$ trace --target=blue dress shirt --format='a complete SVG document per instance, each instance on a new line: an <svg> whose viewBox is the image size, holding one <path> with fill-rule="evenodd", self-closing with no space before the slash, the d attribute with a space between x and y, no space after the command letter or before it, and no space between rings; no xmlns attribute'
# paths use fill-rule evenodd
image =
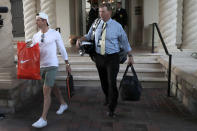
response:
<svg viewBox="0 0 197 131"><path fill-rule="evenodd" d="M109 19L106 23L106 30L105 49L105 53L108 54L118 53L120 50L120 48L122 48L127 52L131 51L131 48L129 43L128 40L127 36L124 30L121 25L117 22L115 20ZM95 41L96 51L99 55L100 53L100 47L99 40L101 40L102 26L104 22L102 19L101 21L97 28L95 32ZM93 30L92 25L88 33L88 34L85 35L86 39L89 40L91 39L91 35Z"/></svg>

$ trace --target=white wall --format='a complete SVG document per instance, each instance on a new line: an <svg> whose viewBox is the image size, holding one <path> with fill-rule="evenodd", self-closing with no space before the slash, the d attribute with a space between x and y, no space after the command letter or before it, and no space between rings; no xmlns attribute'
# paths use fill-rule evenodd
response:
<svg viewBox="0 0 197 131"><path fill-rule="evenodd" d="M66 47L70 46L69 42L70 30L70 21L69 6L69 0L56 0L56 13L57 23L57 27L60 27L61 29L61 33L64 43L65 43Z"/></svg>
<svg viewBox="0 0 197 131"><path fill-rule="evenodd" d="M176 44L179 48L182 44L182 39L183 25L183 0L179 0L177 1L178 3L178 8L177 12L178 10L177 15L177 39Z"/></svg>
<svg viewBox="0 0 197 131"><path fill-rule="evenodd" d="M152 28L151 24L155 22L156 23L158 23L159 19L159 0L144 0L144 29L143 34L144 32L143 37L143 45L146 46L151 46L152 42ZM156 39L155 41L155 45L158 45L159 41L158 43L157 35L155 35Z"/></svg>

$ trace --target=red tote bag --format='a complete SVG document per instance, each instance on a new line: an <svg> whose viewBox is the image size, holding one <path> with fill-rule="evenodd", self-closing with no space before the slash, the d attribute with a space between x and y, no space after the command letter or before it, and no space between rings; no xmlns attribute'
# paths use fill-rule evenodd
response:
<svg viewBox="0 0 197 131"><path fill-rule="evenodd" d="M20 79L28 79L39 80L41 79L40 72L40 53L39 44L34 45L33 47L27 48L25 42L18 42L17 45L18 64L17 73L17 78Z"/></svg>

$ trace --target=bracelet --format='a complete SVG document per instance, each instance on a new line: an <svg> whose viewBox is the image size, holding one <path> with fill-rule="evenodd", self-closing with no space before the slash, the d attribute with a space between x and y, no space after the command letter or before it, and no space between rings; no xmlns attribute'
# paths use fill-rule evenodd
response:
<svg viewBox="0 0 197 131"><path fill-rule="evenodd" d="M128 54L128 57L132 57L132 54Z"/></svg>

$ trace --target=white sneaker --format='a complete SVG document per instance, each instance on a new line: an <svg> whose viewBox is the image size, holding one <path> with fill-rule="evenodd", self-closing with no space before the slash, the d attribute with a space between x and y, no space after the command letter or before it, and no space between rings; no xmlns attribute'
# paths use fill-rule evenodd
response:
<svg viewBox="0 0 197 131"><path fill-rule="evenodd" d="M68 109L68 105L66 104L61 104L59 109L57 110L56 114L60 115L63 114L64 111Z"/></svg>
<svg viewBox="0 0 197 131"><path fill-rule="evenodd" d="M46 126L47 126L47 121L46 121L41 117L39 120L32 124L33 127L38 128L42 128Z"/></svg>

